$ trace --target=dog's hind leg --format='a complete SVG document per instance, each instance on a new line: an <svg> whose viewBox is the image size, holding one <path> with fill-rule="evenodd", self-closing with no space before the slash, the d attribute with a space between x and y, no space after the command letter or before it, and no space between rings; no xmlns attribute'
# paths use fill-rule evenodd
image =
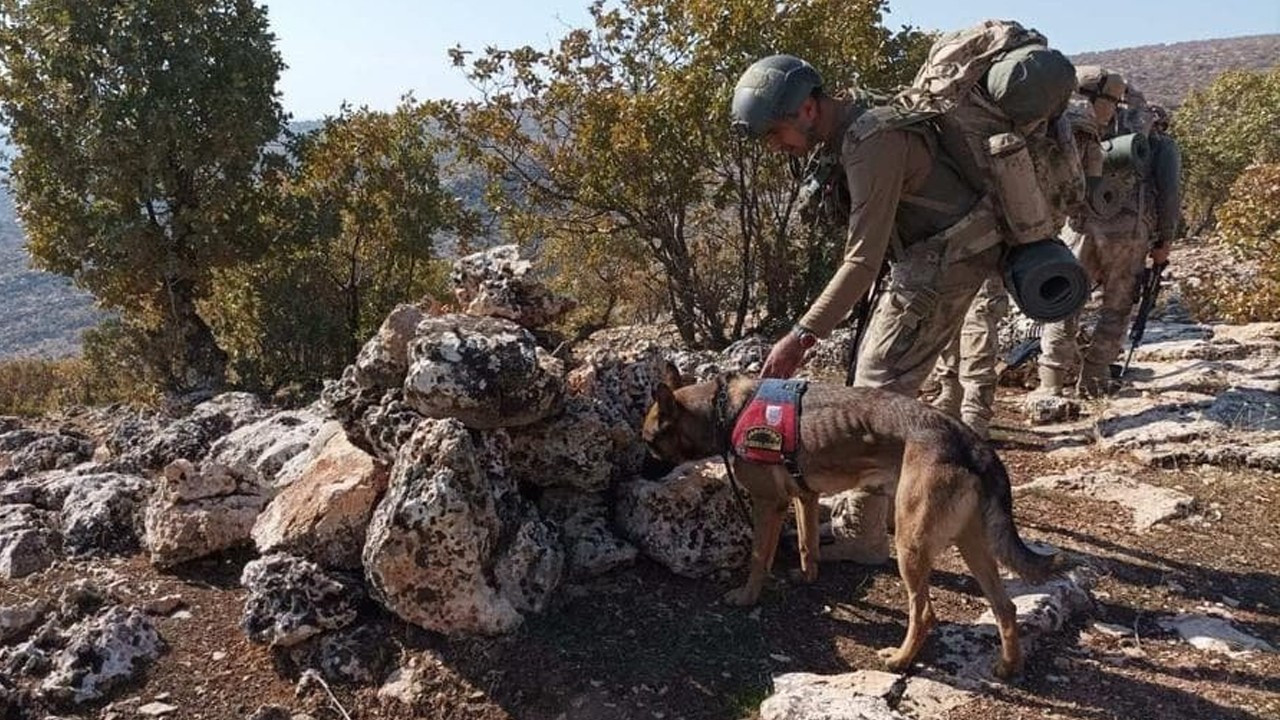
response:
<svg viewBox="0 0 1280 720"><path fill-rule="evenodd" d="M896 544L900 574L906 587L908 604L908 627L906 635L899 649L889 648L879 651L889 670L897 672L905 671L913 661L936 622L935 616L929 594L929 581L932 571L932 550L927 543L927 532L914 537L903 532L904 524L900 523Z"/></svg>
<svg viewBox="0 0 1280 720"><path fill-rule="evenodd" d="M723 599L727 604L742 606L755 604L761 592L778 543L787 504L786 497L778 499L772 498L752 497L754 534L752 553L748 578L746 584L725 594Z"/></svg>
<svg viewBox="0 0 1280 720"><path fill-rule="evenodd" d="M957 546L993 610L1001 640L1001 654L993 669L994 675L1003 680L1008 680L1019 673L1022 668L1022 658L1017 626L1016 609L1006 591L981 520L975 517L957 538Z"/></svg>
<svg viewBox="0 0 1280 720"><path fill-rule="evenodd" d="M933 560L926 547L914 546L914 543L898 542L897 547L897 568L906 586L906 610L908 614L908 624L906 628L906 637L902 639L902 646L898 648L889 647L879 652L886 666L897 674L909 668L937 620L933 613L933 603L929 598L929 575L933 574Z"/></svg>
<svg viewBox="0 0 1280 720"><path fill-rule="evenodd" d="M819 514L818 497L815 493L802 493L793 499L797 527L798 545L800 560L800 571L798 576L793 575L794 580L811 584L817 579L819 571Z"/></svg>

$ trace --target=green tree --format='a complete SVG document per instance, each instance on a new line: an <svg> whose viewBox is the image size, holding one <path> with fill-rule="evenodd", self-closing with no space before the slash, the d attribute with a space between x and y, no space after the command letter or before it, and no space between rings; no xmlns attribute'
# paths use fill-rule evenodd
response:
<svg viewBox="0 0 1280 720"><path fill-rule="evenodd" d="M259 220L263 204L254 182L268 142L280 135L284 119L275 86L283 65L268 27L266 9L247 0L0 0L0 120L7 124L17 151L9 178L35 263L41 268L68 276L106 307L119 311L125 325L142 335L141 346L163 349L143 358L170 389L216 386L223 382L226 356L197 307L210 293L215 271L255 258L267 245Z"/></svg>
<svg viewBox="0 0 1280 720"><path fill-rule="evenodd" d="M827 243L809 243L792 215L799 183L786 163L730 135L726 116L730 91L739 73L754 59L773 52L791 52L808 58L825 73L829 89L843 88L856 79L865 84L890 87L909 78L918 64L923 36L907 28L895 35L881 26L882 0L624 0L616 7L592 4L593 27L571 30L550 50L490 48L477 56L458 47L452 57L484 95L482 101L438 103L436 117L458 142L460 161L479 165L490 177L493 202L504 208L508 232L521 241L546 243L559 267L574 270L573 284L587 289L597 317L637 296L651 297L655 280L686 343L719 346L740 335L764 296L770 299L765 322L788 322L798 302L809 294L806 248L821 252ZM629 269L609 268L609 262L637 260Z"/></svg>
<svg viewBox="0 0 1280 720"><path fill-rule="evenodd" d="M209 309L219 336L228 346L240 381L268 390L290 382L309 384L341 372L396 304L445 295L448 267L439 258L443 240L465 241L474 221L442 184L435 157L445 149L430 128L425 107L408 98L392 113L345 107L292 144L293 164L271 174L273 235L280 239L273 252L256 263L220 272L218 292Z"/></svg>
<svg viewBox="0 0 1280 720"><path fill-rule="evenodd" d="M1192 231L1198 234L1212 227L1216 210L1231 194L1234 182L1251 164L1280 162L1280 70L1279 66L1265 72L1227 71L1206 88L1191 93L1173 117L1172 131L1179 143L1184 162L1184 202Z"/></svg>

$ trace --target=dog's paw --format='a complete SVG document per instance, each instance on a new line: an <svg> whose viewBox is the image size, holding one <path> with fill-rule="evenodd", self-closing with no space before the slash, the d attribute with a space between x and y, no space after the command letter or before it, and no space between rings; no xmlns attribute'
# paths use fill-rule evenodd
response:
<svg viewBox="0 0 1280 720"><path fill-rule="evenodd" d="M992 669L994 676L1002 681L1009 682L1022 673L1022 662L1013 663L1007 662L1002 658L998 658Z"/></svg>
<svg viewBox="0 0 1280 720"><path fill-rule="evenodd" d="M752 592L749 587L743 586L729 591L722 598L724 603L735 606L747 606L754 605L758 599L758 593Z"/></svg>
<svg viewBox="0 0 1280 720"><path fill-rule="evenodd" d="M792 569L788 571L788 578L790 582L798 584L811 584L817 580L818 574L818 570L816 566L808 569Z"/></svg>
<svg viewBox="0 0 1280 720"><path fill-rule="evenodd" d="M913 658L906 656L901 652L899 648L890 647L879 650L877 653L883 661L887 669L892 672L904 672L910 667Z"/></svg>

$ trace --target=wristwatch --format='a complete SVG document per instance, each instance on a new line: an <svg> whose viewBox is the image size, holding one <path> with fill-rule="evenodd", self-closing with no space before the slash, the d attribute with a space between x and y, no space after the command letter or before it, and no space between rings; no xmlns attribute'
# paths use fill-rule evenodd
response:
<svg viewBox="0 0 1280 720"><path fill-rule="evenodd" d="M818 342L819 338L812 332L798 325L793 327L792 332L796 337L801 348L807 350L815 346Z"/></svg>

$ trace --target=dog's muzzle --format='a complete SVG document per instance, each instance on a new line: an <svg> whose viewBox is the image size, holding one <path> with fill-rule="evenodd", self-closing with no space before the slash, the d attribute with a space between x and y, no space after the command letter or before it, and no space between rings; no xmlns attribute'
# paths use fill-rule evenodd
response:
<svg viewBox="0 0 1280 720"><path fill-rule="evenodd" d="M640 471L640 478L647 480L654 481L662 479L672 472L678 465L669 461L656 457L652 452L646 452Z"/></svg>

